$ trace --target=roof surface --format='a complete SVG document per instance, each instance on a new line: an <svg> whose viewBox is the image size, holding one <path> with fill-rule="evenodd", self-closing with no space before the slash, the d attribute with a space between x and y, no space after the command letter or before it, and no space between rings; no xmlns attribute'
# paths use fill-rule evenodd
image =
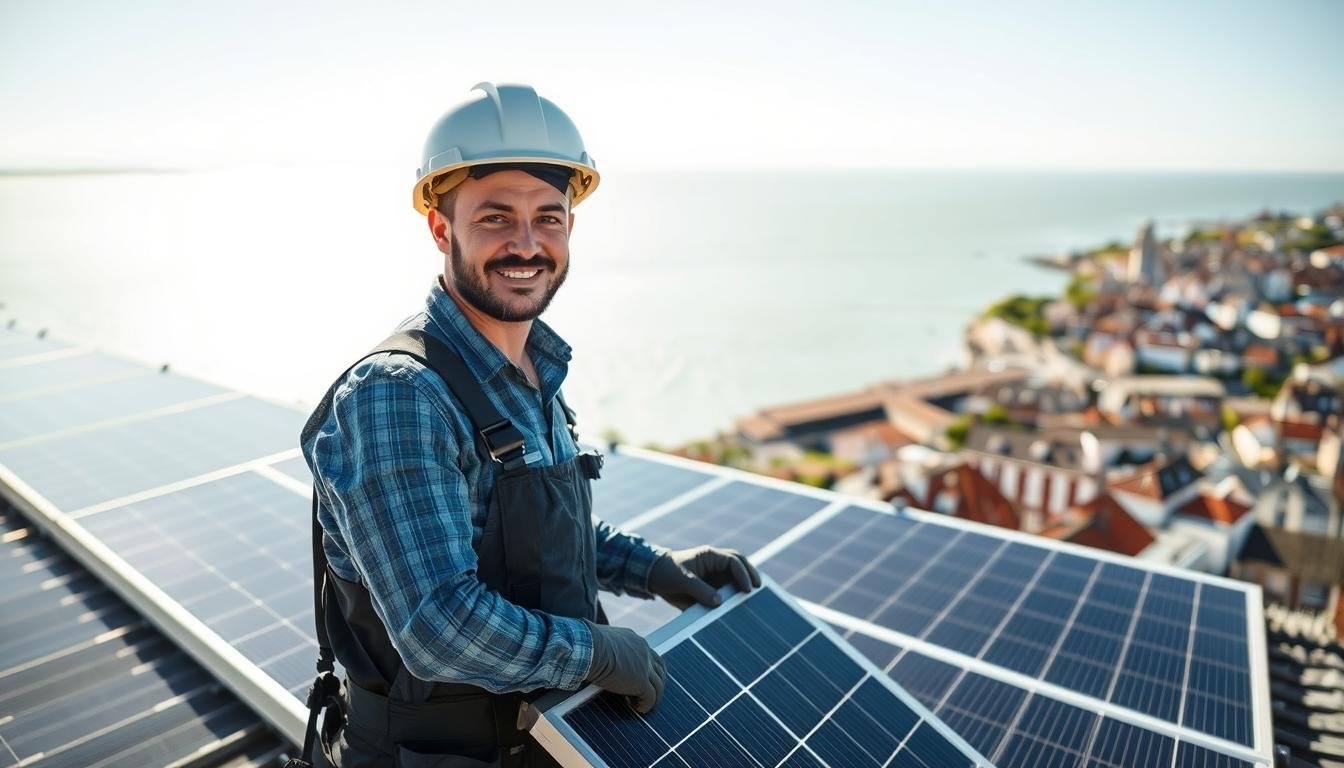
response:
<svg viewBox="0 0 1344 768"><path fill-rule="evenodd" d="M1303 579L1326 584L1344 584L1344 539L1257 525L1250 532L1239 559L1244 562L1259 562L1280 567Z"/></svg>

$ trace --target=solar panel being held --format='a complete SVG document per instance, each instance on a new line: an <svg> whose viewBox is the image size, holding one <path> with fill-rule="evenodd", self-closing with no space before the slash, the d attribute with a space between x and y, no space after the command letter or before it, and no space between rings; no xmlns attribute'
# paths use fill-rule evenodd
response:
<svg viewBox="0 0 1344 768"><path fill-rule="evenodd" d="M973 749L827 628L797 608L768 581L762 589L732 598L716 610L691 609L652 640L667 663L668 678L660 705L647 715L637 714L622 698L589 688L556 704L547 704L532 733L565 765L678 768L741 766L904 766L920 768L991 765Z"/></svg>

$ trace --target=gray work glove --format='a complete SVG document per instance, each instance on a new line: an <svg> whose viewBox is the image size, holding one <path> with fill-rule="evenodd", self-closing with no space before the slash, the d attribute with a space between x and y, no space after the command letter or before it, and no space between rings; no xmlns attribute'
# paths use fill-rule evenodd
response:
<svg viewBox="0 0 1344 768"><path fill-rule="evenodd" d="M697 602L710 607L718 606L722 601L717 594L717 589L732 581L740 591L747 592L761 585L760 575L744 555L736 550L702 546L694 548L667 552L656 561L650 572L648 584L649 591L679 608L684 609Z"/></svg>
<svg viewBox="0 0 1344 768"><path fill-rule="evenodd" d="M666 676L664 661L648 644L643 637L631 629L597 624L584 620L592 632L593 644L593 656L589 673L585 680L608 691L627 696L632 707L642 714L651 711L661 698Z"/></svg>

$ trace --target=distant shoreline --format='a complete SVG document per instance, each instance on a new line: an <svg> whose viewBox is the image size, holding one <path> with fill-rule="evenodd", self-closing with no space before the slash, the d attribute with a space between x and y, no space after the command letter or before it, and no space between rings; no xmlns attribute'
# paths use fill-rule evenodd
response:
<svg viewBox="0 0 1344 768"><path fill-rule="evenodd" d="M160 168L148 167L142 168L128 167L126 168L67 168L45 169L6 169L0 168L0 177L51 177L106 175L156 175L189 173L187 170L175 168Z"/></svg>

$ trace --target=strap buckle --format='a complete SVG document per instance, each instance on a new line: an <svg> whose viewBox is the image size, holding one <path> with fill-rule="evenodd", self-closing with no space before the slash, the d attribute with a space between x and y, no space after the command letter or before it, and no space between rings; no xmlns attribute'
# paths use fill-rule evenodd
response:
<svg viewBox="0 0 1344 768"><path fill-rule="evenodd" d="M524 436L509 420L505 419L480 430L480 434L486 444L487 449L492 460L502 465L506 470L525 465L524 458L526 448Z"/></svg>
<svg viewBox="0 0 1344 768"><path fill-rule="evenodd" d="M586 450L577 455L581 466L587 479L592 480L596 480L600 478L600 472L604 465L604 456L600 451L594 450Z"/></svg>

